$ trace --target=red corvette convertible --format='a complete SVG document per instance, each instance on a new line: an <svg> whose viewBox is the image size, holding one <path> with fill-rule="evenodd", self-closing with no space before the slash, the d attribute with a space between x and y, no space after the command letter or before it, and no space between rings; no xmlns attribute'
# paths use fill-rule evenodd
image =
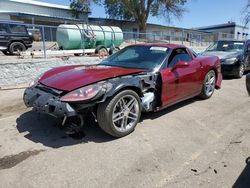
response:
<svg viewBox="0 0 250 188"><path fill-rule="evenodd" d="M78 65L55 68L46 72L32 83L30 87L25 90L24 97L24 102L27 107L33 107L34 111L46 113L62 119L62 124L69 134L78 130L84 125L84 119L89 111L96 118L102 130L115 137L121 137L130 134L135 128L140 118L141 112L157 111L184 100L197 96L203 99L209 99L213 94L215 89L219 89L222 81L220 62L218 58L214 56L198 56L191 50L182 45L166 44L140 44L127 47L109 57L97 65L91 66Z"/></svg>

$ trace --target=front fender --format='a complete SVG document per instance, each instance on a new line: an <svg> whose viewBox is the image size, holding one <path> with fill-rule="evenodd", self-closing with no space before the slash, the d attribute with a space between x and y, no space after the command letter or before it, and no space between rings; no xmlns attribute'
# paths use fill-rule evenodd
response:
<svg viewBox="0 0 250 188"><path fill-rule="evenodd" d="M111 84L112 87L106 92L105 97L105 98L110 97L114 95L118 92L126 88L130 88L136 91L139 95L139 96L143 96L142 92L141 83L140 79L136 77L127 77L123 78L119 78L107 81Z"/></svg>

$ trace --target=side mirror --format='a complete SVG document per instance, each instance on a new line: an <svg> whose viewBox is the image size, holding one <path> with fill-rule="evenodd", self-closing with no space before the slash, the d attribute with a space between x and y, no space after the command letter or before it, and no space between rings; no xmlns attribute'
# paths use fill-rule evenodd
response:
<svg viewBox="0 0 250 188"><path fill-rule="evenodd" d="M175 70L179 68L185 68L189 66L189 63L188 62L180 61L181 62L177 62L173 67L172 70Z"/></svg>

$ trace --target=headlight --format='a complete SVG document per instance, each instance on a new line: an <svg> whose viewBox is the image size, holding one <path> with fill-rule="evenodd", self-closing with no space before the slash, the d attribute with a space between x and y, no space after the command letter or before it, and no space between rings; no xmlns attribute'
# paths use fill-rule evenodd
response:
<svg viewBox="0 0 250 188"><path fill-rule="evenodd" d="M41 74L35 78L31 83L30 81L29 87L31 87L37 85L38 82L43 75L44 74Z"/></svg>
<svg viewBox="0 0 250 188"><path fill-rule="evenodd" d="M237 60L237 58L235 57L231 58L225 59L221 62L228 64L232 64L236 62Z"/></svg>
<svg viewBox="0 0 250 188"><path fill-rule="evenodd" d="M67 102L71 102L82 101L90 99L96 96L102 89L102 85L100 84L94 84L84 87L80 88L71 92L67 94L62 97L61 96L61 101Z"/></svg>

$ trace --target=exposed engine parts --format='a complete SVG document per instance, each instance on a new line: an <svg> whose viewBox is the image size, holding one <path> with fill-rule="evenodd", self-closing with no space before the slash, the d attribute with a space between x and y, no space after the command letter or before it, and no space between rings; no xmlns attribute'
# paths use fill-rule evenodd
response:
<svg viewBox="0 0 250 188"><path fill-rule="evenodd" d="M84 123L84 115L82 115L78 114L78 115L72 117L68 117L66 116L63 118L62 127L66 134L72 134L80 132L83 127Z"/></svg>
<svg viewBox="0 0 250 188"><path fill-rule="evenodd" d="M142 104L143 110L147 112L147 111L151 111L153 110L152 107L152 102L154 101L155 97L154 93L152 92L148 92L150 93L146 93L145 92L144 97L141 98L142 102Z"/></svg>

